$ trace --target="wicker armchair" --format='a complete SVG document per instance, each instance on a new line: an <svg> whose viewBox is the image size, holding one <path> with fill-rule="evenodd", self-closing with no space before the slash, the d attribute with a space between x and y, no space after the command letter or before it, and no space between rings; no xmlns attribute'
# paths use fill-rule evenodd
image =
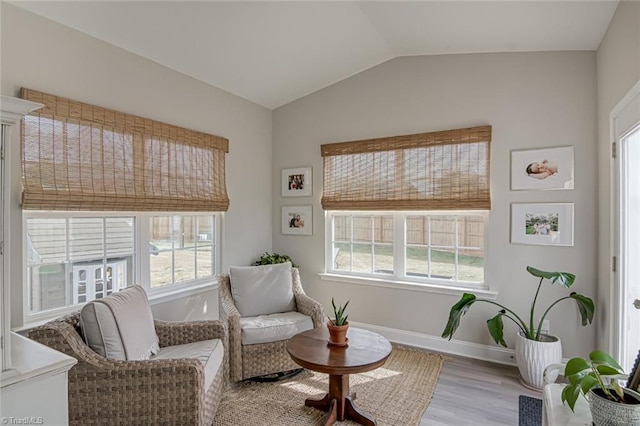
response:
<svg viewBox="0 0 640 426"><path fill-rule="evenodd" d="M99 355L86 345L79 332L79 313L53 321L29 331L30 338L77 359L78 363L68 373L69 425L208 425L212 423L225 386L228 372L228 337L226 325L220 321L205 321L174 323L154 321L161 348L212 339L221 339L224 346L224 368L220 368L208 390L204 390L204 366L196 359L174 359L135 361L125 361L109 359Z"/></svg>
<svg viewBox="0 0 640 426"><path fill-rule="evenodd" d="M266 343L246 345L242 344L242 333L240 321L241 316L235 305L231 291L230 276L222 273L219 277L219 288L220 318L227 323L229 331L229 374L231 383L247 379L292 370L300 367L293 362L286 350L287 339ZM322 305L305 294L302 286L298 269L294 267L291 271L293 291L295 299L297 311L312 318L314 328L321 327L324 315Z"/></svg>

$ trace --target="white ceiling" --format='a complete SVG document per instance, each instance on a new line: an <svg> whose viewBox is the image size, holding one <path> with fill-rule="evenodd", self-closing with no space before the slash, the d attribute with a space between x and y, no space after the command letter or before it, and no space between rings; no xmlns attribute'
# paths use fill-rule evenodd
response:
<svg viewBox="0 0 640 426"><path fill-rule="evenodd" d="M264 106L273 109L395 57L460 53L580 50L597 50L617 6L618 1L556 1L449 1L322 1L255 2L233 1L224 2L204 1L88 1L54 2L12 1L15 5L58 22Z"/></svg>

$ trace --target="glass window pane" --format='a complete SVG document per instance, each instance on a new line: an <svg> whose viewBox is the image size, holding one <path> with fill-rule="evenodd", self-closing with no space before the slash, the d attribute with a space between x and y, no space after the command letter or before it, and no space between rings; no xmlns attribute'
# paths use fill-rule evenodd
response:
<svg viewBox="0 0 640 426"><path fill-rule="evenodd" d="M215 273L213 266L214 265L212 260L213 250L211 245L208 246L198 247L197 254L197 274L196 278L201 278L211 276Z"/></svg>
<svg viewBox="0 0 640 426"><path fill-rule="evenodd" d="M394 267L393 246L374 245L374 254L373 258L374 262L374 272L379 273L390 274L394 274Z"/></svg>
<svg viewBox="0 0 640 426"><path fill-rule="evenodd" d="M66 219L27 218L27 236L26 240L27 250L27 261L28 265L35 265L45 263L50 263L61 262L67 260L66 245Z"/></svg>
<svg viewBox="0 0 640 426"><path fill-rule="evenodd" d="M453 216L431 216L430 220L431 234L431 240L430 242L432 246L436 246L455 247L456 243L456 218Z"/></svg>
<svg viewBox="0 0 640 426"><path fill-rule="evenodd" d="M170 216L151 217L149 223L149 228L150 250L154 252L173 248L172 229L172 217Z"/></svg>
<svg viewBox="0 0 640 426"><path fill-rule="evenodd" d="M104 256L104 218L69 218L69 260L82 260L99 259Z"/></svg>
<svg viewBox="0 0 640 426"><path fill-rule="evenodd" d="M455 250L439 249L431 249L431 278L450 279L455 279Z"/></svg>
<svg viewBox="0 0 640 426"><path fill-rule="evenodd" d="M427 245L429 241L428 233L429 231L429 216L410 216L406 218L406 243L413 245Z"/></svg>
<svg viewBox="0 0 640 426"><path fill-rule="evenodd" d="M150 255L150 287L158 287L173 283L173 253L170 251L166 251Z"/></svg>
<svg viewBox="0 0 640 426"><path fill-rule="evenodd" d="M458 280L480 283L484 282L484 250L461 250L459 255Z"/></svg>
<svg viewBox="0 0 640 426"><path fill-rule="evenodd" d="M127 217L125 218L106 218L106 253L107 257L116 257L133 254L135 250L135 240L134 217Z"/></svg>
<svg viewBox="0 0 640 426"><path fill-rule="evenodd" d="M478 249L482 249L484 242L484 218L481 216L464 216L458 218L458 226L459 232L458 243L459 247L465 247Z"/></svg>
<svg viewBox="0 0 640 426"><path fill-rule="evenodd" d="M215 235L214 220L214 216L197 216L197 242L199 246L210 246L213 244Z"/></svg>
<svg viewBox="0 0 640 426"><path fill-rule="evenodd" d="M393 216L379 216L373 218L373 225L374 223L373 232L373 241L376 243L393 243Z"/></svg>
<svg viewBox="0 0 640 426"><path fill-rule="evenodd" d="M62 263L57 264L50 264L39 266L27 267L27 276L29 288L29 308L30 312L37 312L67 306L67 293L65 265Z"/></svg>
<svg viewBox="0 0 640 426"><path fill-rule="evenodd" d="M357 272L372 273L372 246L368 244L353 244L353 264L352 271Z"/></svg>
<svg viewBox="0 0 640 426"><path fill-rule="evenodd" d="M406 250L406 269L407 275L413 275L423 277L428 277L429 271L429 249L425 247L408 247Z"/></svg>
<svg viewBox="0 0 640 426"><path fill-rule="evenodd" d="M185 249L183 250L176 250L174 253L174 282L176 283L193 280L196 278L195 259L195 249Z"/></svg>
<svg viewBox="0 0 640 426"><path fill-rule="evenodd" d="M333 221L333 225L334 241L350 241L351 237L351 216L339 216L335 215Z"/></svg>
<svg viewBox="0 0 640 426"><path fill-rule="evenodd" d="M338 270L351 271L351 245L347 243L335 243L333 250L333 265L334 269Z"/></svg>
<svg viewBox="0 0 640 426"><path fill-rule="evenodd" d="M353 216L353 242L371 242L373 238L372 231L373 217L365 217Z"/></svg>
<svg viewBox="0 0 640 426"><path fill-rule="evenodd" d="M197 221L197 217L191 216L183 216L181 222L181 229L178 235L178 244L175 248L187 248L194 247L197 239L196 231Z"/></svg>

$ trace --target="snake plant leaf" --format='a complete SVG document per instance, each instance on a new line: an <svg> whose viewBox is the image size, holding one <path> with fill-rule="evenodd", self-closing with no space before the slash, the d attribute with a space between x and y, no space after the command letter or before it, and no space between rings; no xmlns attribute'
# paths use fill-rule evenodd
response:
<svg viewBox="0 0 640 426"><path fill-rule="evenodd" d="M556 283L568 288L574 283L575 279L575 275L570 273L564 272L548 272L539 270L530 266L527 266L527 271L534 276L550 280L552 283Z"/></svg>
<svg viewBox="0 0 640 426"><path fill-rule="evenodd" d="M503 310L494 317L488 320L487 321L487 325L491 336L496 343L501 345L507 347L506 341L505 343L503 333L504 326L502 318L504 314Z"/></svg>
<svg viewBox="0 0 640 426"><path fill-rule="evenodd" d="M460 323L462 316L467 312L470 307L476 300L476 295L469 293L464 293L461 298L456 304L452 306L447 323L441 337L451 339L453 335L457 329Z"/></svg>
<svg viewBox="0 0 640 426"><path fill-rule="evenodd" d="M613 368L617 370L615 374L619 374L623 373L623 370L616 360L606 353L602 351L597 350L590 352L589 357L592 362L599 365L605 365Z"/></svg>
<svg viewBox="0 0 640 426"><path fill-rule="evenodd" d="M591 298L575 293L570 293L570 297L576 301L581 317L582 326L586 326L587 324L591 324L593 320L595 309L593 300Z"/></svg>
<svg viewBox="0 0 640 426"><path fill-rule="evenodd" d="M570 377L582 372L591 368L591 365L585 360L581 358L571 358L567 363L565 367L565 371L564 376L566 377Z"/></svg>

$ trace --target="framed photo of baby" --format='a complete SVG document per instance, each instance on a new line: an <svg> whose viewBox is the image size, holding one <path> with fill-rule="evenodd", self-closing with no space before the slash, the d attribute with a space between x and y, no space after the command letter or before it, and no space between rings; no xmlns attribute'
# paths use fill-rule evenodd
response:
<svg viewBox="0 0 640 426"><path fill-rule="evenodd" d="M549 148L518 150L511 151L511 190L567 190L574 189L574 147L570 146Z"/></svg>
<svg viewBox="0 0 640 426"><path fill-rule="evenodd" d="M290 168L282 170L282 196L285 197L312 196L312 167L301 167L299 168Z"/></svg>

